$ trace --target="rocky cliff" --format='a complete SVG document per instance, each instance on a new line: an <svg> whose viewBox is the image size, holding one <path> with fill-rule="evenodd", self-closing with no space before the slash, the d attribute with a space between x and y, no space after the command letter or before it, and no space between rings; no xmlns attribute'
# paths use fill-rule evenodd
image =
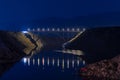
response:
<svg viewBox="0 0 120 80"><path fill-rule="evenodd" d="M106 27L102 28L95 28L89 29L84 32L74 40L70 43L66 45L65 44L65 48L70 49L81 50L86 53L86 57L88 58L86 58L89 62L98 61L104 59L109 59L119 54L120 52L120 27Z"/></svg>
<svg viewBox="0 0 120 80"><path fill-rule="evenodd" d="M28 33L18 32L12 32L4 31L0 31L0 67L1 65L0 70L0 75L1 75L7 70L14 64L18 61L22 59L21 58L25 57L24 56L33 54L33 51L37 50L36 51L41 49L42 45L41 40L35 35L29 32Z"/></svg>

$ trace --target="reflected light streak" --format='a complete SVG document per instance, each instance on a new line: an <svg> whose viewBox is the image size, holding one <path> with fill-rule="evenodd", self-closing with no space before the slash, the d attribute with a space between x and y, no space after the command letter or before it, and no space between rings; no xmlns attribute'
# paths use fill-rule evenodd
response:
<svg viewBox="0 0 120 80"><path fill-rule="evenodd" d="M60 65L60 60L58 58L57 63L58 68Z"/></svg>
<svg viewBox="0 0 120 80"><path fill-rule="evenodd" d="M40 59L38 57L38 67L40 64Z"/></svg>
<svg viewBox="0 0 120 80"><path fill-rule="evenodd" d="M74 69L74 65L75 61L73 59L72 61L72 66Z"/></svg>
<svg viewBox="0 0 120 80"><path fill-rule="evenodd" d="M84 66L86 63L84 59L83 62Z"/></svg>
<svg viewBox="0 0 120 80"><path fill-rule="evenodd" d="M35 65L35 59L33 57L33 65Z"/></svg>
<svg viewBox="0 0 120 80"><path fill-rule="evenodd" d="M28 58L28 66L30 66L30 58Z"/></svg>
<svg viewBox="0 0 120 80"><path fill-rule="evenodd" d="M45 63L45 60L43 56L42 60L42 64L44 67Z"/></svg>
<svg viewBox="0 0 120 80"><path fill-rule="evenodd" d="M62 68L63 70L65 66L64 62L64 58L62 61Z"/></svg>
<svg viewBox="0 0 120 80"><path fill-rule="evenodd" d="M80 62L81 61L77 60L77 66L79 66Z"/></svg>
<svg viewBox="0 0 120 80"><path fill-rule="evenodd" d="M50 63L49 57L47 60L48 67Z"/></svg>
<svg viewBox="0 0 120 80"><path fill-rule="evenodd" d="M52 60L53 67L55 63L54 57Z"/></svg>
<svg viewBox="0 0 120 80"><path fill-rule="evenodd" d="M69 70L69 66L70 62L68 58L67 63L67 67Z"/></svg>

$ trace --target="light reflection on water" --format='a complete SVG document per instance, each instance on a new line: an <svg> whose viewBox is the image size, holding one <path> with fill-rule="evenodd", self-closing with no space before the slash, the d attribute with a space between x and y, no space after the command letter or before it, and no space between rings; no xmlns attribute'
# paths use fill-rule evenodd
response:
<svg viewBox="0 0 120 80"><path fill-rule="evenodd" d="M31 66L38 66L39 68L39 66L43 67L48 66L46 67L50 66L55 67L53 66L57 67L56 66L63 69L64 71L65 68L70 69L68 68L73 68L74 70L75 67L79 67L81 62L84 66L85 64L85 60L81 60L83 59L79 57L75 57L71 59L71 58L64 59L66 58L61 59L61 58L47 57L48 58L43 57L39 58L41 57L33 58L35 57L31 58L28 58L26 57L22 59L22 60L26 67L27 65L28 67Z"/></svg>
<svg viewBox="0 0 120 80"><path fill-rule="evenodd" d="M15 80L13 79L20 80L82 80L81 77L80 77L78 72L82 66L83 67L85 64L85 60L82 59L82 57L77 56L70 54L60 53L47 51L48 52L44 51L46 52L42 52L31 57L25 57L19 62L9 71L6 73L2 80L9 80L9 77L11 77L11 79L10 80Z"/></svg>
<svg viewBox="0 0 120 80"><path fill-rule="evenodd" d="M59 80L59 78L61 78L60 80L82 80L78 73L81 67L85 66L86 62L85 61L82 57L83 56L79 56L74 54L55 52L54 51L52 52L46 51L48 52L44 51L46 52L42 52L39 54L37 54L31 57L24 57L21 61L24 67L28 69L29 70L31 70L28 72L33 73L35 69L36 71L37 69L37 73L34 74L40 75L38 74L44 75L42 76L38 76L37 78L42 79L47 78L45 79L46 80ZM32 78L33 77L37 75L32 74ZM45 76L46 76L48 76L47 77L44 77ZM30 77L29 79L31 80Z"/></svg>

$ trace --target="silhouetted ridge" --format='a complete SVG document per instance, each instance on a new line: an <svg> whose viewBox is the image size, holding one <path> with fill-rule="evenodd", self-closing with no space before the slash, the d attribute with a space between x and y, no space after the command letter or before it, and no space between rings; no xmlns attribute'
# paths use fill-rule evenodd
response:
<svg viewBox="0 0 120 80"><path fill-rule="evenodd" d="M120 27L106 27L104 28L95 28L89 29L87 30L73 41L70 44L66 45L66 48L72 49L81 50L85 52L87 56L87 58L90 62L90 59L92 62L94 58L94 61L96 61L106 58L111 58L115 56L120 53Z"/></svg>

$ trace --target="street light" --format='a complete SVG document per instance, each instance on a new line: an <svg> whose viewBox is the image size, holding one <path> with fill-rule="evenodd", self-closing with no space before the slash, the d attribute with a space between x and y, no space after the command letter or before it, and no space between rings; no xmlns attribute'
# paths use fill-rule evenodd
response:
<svg viewBox="0 0 120 80"><path fill-rule="evenodd" d="M77 31L80 31L79 27L78 29L77 27Z"/></svg>
<svg viewBox="0 0 120 80"><path fill-rule="evenodd" d="M45 30L45 28L42 28L43 33Z"/></svg>
<svg viewBox="0 0 120 80"><path fill-rule="evenodd" d="M22 31L23 35L24 34L28 33L28 31Z"/></svg>
<svg viewBox="0 0 120 80"><path fill-rule="evenodd" d="M58 33L60 30L60 28L57 28Z"/></svg>
<svg viewBox="0 0 120 80"><path fill-rule="evenodd" d="M35 31L34 27L33 29L33 33Z"/></svg>
<svg viewBox="0 0 120 80"><path fill-rule="evenodd" d="M72 29L73 33L75 30L73 27Z"/></svg>
<svg viewBox="0 0 120 80"><path fill-rule="evenodd" d="M50 31L49 27L48 29L47 27L47 31Z"/></svg>
<svg viewBox="0 0 120 80"><path fill-rule="evenodd" d="M62 31L65 31L64 27L63 29L62 27Z"/></svg>
<svg viewBox="0 0 120 80"><path fill-rule="evenodd" d="M27 31L30 31L30 28L28 28Z"/></svg>
<svg viewBox="0 0 120 80"><path fill-rule="evenodd" d="M68 27L67 29L68 33L70 30Z"/></svg>
<svg viewBox="0 0 120 80"><path fill-rule="evenodd" d="M55 31L55 28L52 28L52 31Z"/></svg>
<svg viewBox="0 0 120 80"><path fill-rule="evenodd" d="M40 31L40 28L38 28L37 31Z"/></svg>

